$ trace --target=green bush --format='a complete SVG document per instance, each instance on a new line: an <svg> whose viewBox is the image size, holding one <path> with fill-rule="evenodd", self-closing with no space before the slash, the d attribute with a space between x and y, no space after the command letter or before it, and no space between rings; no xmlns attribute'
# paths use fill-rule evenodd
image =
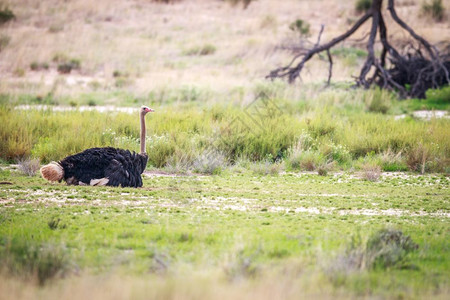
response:
<svg viewBox="0 0 450 300"><path fill-rule="evenodd" d="M403 234L403 232L399 230L388 229L384 229L377 232L370 237L367 243L366 250L366 255L367 265L372 268L380 268L384 269L392 267L402 267L407 263L406 258L407 254L418 249L418 245L412 241L412 239L408 236Z"/></svg>
<svg viewBox="0 0 450 300"><path fill-rule="evenodd" d="M0 25L5 23L11 20L15 19L15 15L9 8L2 5L0 5Z"/></svg>
<svg viewBox="0 0 450 300"><path fill-rule="evenodd" d="M307 22L301 19L297 19L289 25L289 29L297 33L302 37L309 37L310 35L310 24Z"/></svg>
<svg viewBox="0 0 450 300"><path fill-rule="evenodd" d="M252 2L257 0L223 0L229 3L233 6L235 6L239 4L240 3L242 3L244 9L246 9L251 3Z"/></svg>
<svg viewBox="0 0 450 300"><path fill-rule="evenodd" d="M392 103L395 99L395 95L387 90L381 89L377 87L371 90L371 93L366 93L364 98L364 102L366 103L368 112L372 112L386 114L390 108Z"/></svg>
<svg viewBox="0 0 450 300"><path fill-rule="evenodd" d="M7 270L12 275L28 278L36 278L38 283L42 285L51 279L63 275L70 270L70 262L67 250L64 246L56 245L45 242L38 242L34 240L4 237L0 238L0 266Z"/></svg>
<svg viewBox="0 0 450 300"><path fill-rule="evenodd" d="M81 65L81 63L79 59L71 59L67 61L63 61L59 63L57 69L59 73L66 74L70 73L73 70L79 70Z"/></svg>
<svg viewBox="0 0 450 300"><path fill-rule="evenodd" d="M431 3L427 2L422 3L422 11L425 15L429 16L435 20L438 21L443 21L443 20L445 16L445 9L443 5L442 0L431 0Z"/></svg>
<svg viewBox="0 0 450 300"><path fill-rule="evenodd" d="M214 149L224 156L223 165L233 164L239 161L263 162L267 161L271 163L285 161L288 170L316 170L327 163L345 169L370 155L382 170L389 171L410 169L419 172L441 172L449 168L450 146L447 131L450 121L446 119L434 119L425 122L408 118L396 120L391 116L363 112L365 108L351 113L331 108L313 108L306 112L277 113L267 100L260 99L255 110L252 105L243 107L216 105L206 108L197 101L189 103L189 107L177 105L147 116L147 150L150 166L192 170L192 162L210 149ZM110 146L139 151L139 122L137 109L135 114L118 113L106 114L94 111L90 112L71 111L63 112L41 111L32 109L20 110L3 105L0 109L0 158L12 162L19 158L32 156L46 163L79 152L87 148ZM91 97L82 101L74 98L74 103L86 103ZM37 103L48 103L44 98ZM369 94L374 91L365 91L362 95ZM29 101L38 101L30 96Z"/></svg>
<svg viewBox="0 0 450 300"><path fill-rule="evenodd" d="M446 102L450 103L450 86L446 86L439 89L428 89L426 92L426 101L429 102L442 102L446 103Z"/></svg>
<svg viewBox="0 0 450 300"><path fill-rule="evenodd" d="M11 37L5 34L0 34L0 52L6 48L10 42L11 41Z"/></svg>
<svg viewBox="0 0 450 300"><path fill-rule="evenodd" d="M190 48L183 53L186 55L191 55L189 56L198 55L202 56L211 55L215 53L217 49L214 45L210 44L206 44L202 46L198 46Z"/></svg>
<svg viewBox="0 0 450 300"><path fill-rule="evenodd" d="M365 12L371 8L372 4L372 0L357 0L355 4L355 10L359 13Z"/></svg>
<svg viewBox="0 0 450 300"><path fill-rule="evenodd" d="M353 236L351 241L343 254L339 255L334 259L330 268L330 274L343 273L347 273L355 271L375 269L402 268L411 267L408 263L408 254L417 250L419 246L408 236L399 230L389 229L382 229L370 235L366 243L364 244L360 235Z"/></svg>

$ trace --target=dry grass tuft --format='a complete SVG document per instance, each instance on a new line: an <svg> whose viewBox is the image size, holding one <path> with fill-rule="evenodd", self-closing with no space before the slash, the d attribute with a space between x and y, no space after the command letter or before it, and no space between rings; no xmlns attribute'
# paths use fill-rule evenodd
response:
<svg viewBox="0 0 450 300"><path fill-rule="evenodd" d="M373 182L375 182L379 180L381 175L381 167L377 165L371 163L367 163L362 166L362 171L363 171L362 175L363 179Z"/></svg>
<svg viewBox="0 0 450 300"><path fill-rule="evenodd" d="M28 176L35 176L40 167L40 163L39 159L23 158L18 160L18 167L20 171L24 174Z"/></svg>

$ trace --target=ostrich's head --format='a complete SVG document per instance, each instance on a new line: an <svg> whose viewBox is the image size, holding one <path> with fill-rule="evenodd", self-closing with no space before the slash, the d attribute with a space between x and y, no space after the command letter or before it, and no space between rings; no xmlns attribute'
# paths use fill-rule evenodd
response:
<svg viewBox="0 0 450 300"><path fill-rule="evenodd" d="M154 110L146 106L141 106L141 114L144 115L145 115L149 112L154 112Z"/></svg>

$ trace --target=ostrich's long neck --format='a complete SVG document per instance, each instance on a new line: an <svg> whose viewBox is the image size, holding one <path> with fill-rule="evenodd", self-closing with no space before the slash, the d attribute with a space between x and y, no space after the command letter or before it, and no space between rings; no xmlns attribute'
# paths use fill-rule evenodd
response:
<svg viewBox="0 0 450 300"><path fill-rule="evenodd" d="M146 154L146 147L145 140L146 132L145 119L145 115L141 113L140 116L140 127L141 125L140 134L140 153L142 154Z"/></svg>

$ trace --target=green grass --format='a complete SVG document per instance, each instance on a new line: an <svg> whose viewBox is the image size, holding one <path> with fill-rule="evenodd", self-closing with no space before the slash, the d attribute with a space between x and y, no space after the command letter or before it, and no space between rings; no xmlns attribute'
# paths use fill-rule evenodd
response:
<svg viewBox="0 0 450 300"><path fill-rule="evenodd" d="M299 175L292 173L262 176L247 170L242 173L225 172L217 176L193 176L181 177L159 176L145 177L143 189L70 187L60 184L50 184L38 177L25 177L14 171L3 170L0 174L0 181L12 183L1 186L0 193L0 264L7 267L5 272L22 281L34 276L34 270L56 270L62 271L48 274L49 280L57 280L63 274L70 276L61 283L64 290L78 279L72 273L93 274L127 274L132 285L140 276L161 278L180 285L187 271L197 290L203 291L201 276L206 275L217 286L240 290L242 283L252 282L253 289L262 289L258 284L276 275L280 284L294 278L313 292L319 285L326 296L339 292L346 295L394 298L401 294L408 298L421 298L431 293L444 296L448 292L449 260L447 220L450 208L447 195L449 178L441 175L385 175L377 182L369 182L354 176L339 174L324 177L310 174ZM371 268L354 270L342 267L342 259L355 237L373 244L374 234L383 227L400 230L418 245L418 249L401 257L408 267L404 270L405 263L384 268ZM19 260L18 251L34 254L38 245L43 249L52 249L44 255L37 251L36 257L55 257L59 263L49 266L44 259L36 260L31 271ZM155 287L156 291L162 292L161 287Z"/></svg>
<svg viewBox="0 0 450 300"><path fill-rule="evenodd" d="M157 112L148 116L147 145L150 166L159 168L184 165L188 169L193 170L192 166L199 163L205 165L204 157L213 152L223 156L221 169L231 166L241 159L256 162L286 162L289 168L294 160L294 169L316 170L309 161L316 165L328 164L336 169L346 169L357 166L357 161L362 158L378 156L376 160L383 169L393 171L411 170L429 172L449 172L450 140L447 133L450 121L446 119L433 119L429 121L416 120L409 117L399 120L394 119L393 112L405 109L403 101L399 104L392 94L380 90L360 91L347 91L342 88L333 88L320 94L300 94L295 96L293 89L286 89L279 81L272 84L260 84L255 87L255 94L262 95L253 102L224 104L204 100L197 89L187 89L183 97L173 99L165 94L149 100ZM18 110L11 105L3 104L0 108L0 139L5 142L0 144L0 158L11 161L30 156L45 162L56 160L94 146L113 146L137 151L139 147L139 127L137 114L69 111L56 113L50 111ZM448 103L440 98L442 93L435 96L436 101Z"/></svg>

